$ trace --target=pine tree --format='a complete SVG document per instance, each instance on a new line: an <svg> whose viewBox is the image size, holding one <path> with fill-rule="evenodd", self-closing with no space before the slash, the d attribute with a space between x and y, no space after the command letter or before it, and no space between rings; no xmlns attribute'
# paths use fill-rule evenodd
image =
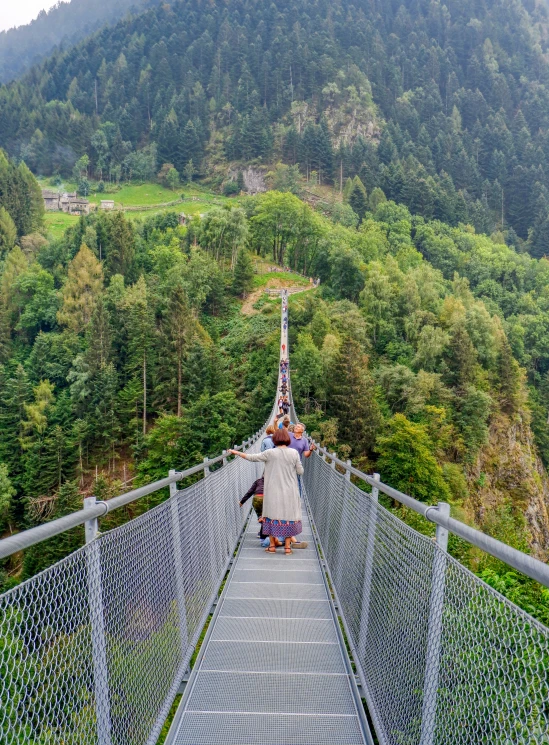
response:
<svg viewBox="0 0 549 745"><path fill-rule="evenodd" d="M145 280L142 275L137 283L127 290L124 302L124 308L126 312L125 324L128 342L128 359L129 369L131 373L140 375L142 383L142 431L145 436L147 425L147 399L148 377L150 373L150 353L153 345L154 323L154 317L149 300L149 296Z"/></svg>
<svg viewBox="0 0 549 745"><path fill-rule="evenodd" d="M0 530L5 531L12 507L12 501L16 494L16 491L13 487L10 479L7 466L4 463L0 463Z"/></svg>
<svg viewBox="0 0 549 745"><path fill-rule="evenodd" d="M375 187L370 194L369 199L368 205L371 212L375 212L378 206L383 203L387 201L384 193L379 187Z"/></svg>
<svg viewBox="0 0 549 745"><path fill-rule="evenodd" d="M92 316L97 300L103 288L103 274L101 265L93 253L86 245L82 244L81 248L69 265L67 279L62 289L63 304L57 315L58 322L66 326L78 334L87 328Z"/></svg>
<svg viewBox="0 0 549 745"><path fill-rule="evenodd" d="M17 239L17 230L14 222L10 215L4 207L0 206L0 257L2 257L14 247Z"/></svg>
<svg viewBox="0 0 549 745"><path fill-rule="evenodd" d="M18 170L24 185L23 192L23 200L25 212L25 224L21 226L22 234L27 235L39 230L43 227L43 223L45 208L40 187L34 176L23 161L19 166Z"/></svg>
<svg viewBox="0 0 549 745"><path fill-rule="evenodd" d="M234 269L232 288L235 295L242 297L246 296L253 286L254 268L250 255L247 249L241 248L238 252L236 263Z"/></svg>
<svg viewBox="0 0 549 745"><path fill-rule="evenodd" d="M19 303L18 292L16 282L17 278L23 274L28 268L28 261L19 246L15 246L8 254L5 261L2 273L0 277L0 299L4 304L7 310L11 313L17 310Z"/></svg>
<svg viewBox="0 0 549 745"><path fill-rule="evenodd" d="M444 358L446 365L447 371L445 376L449 385L462 389L469 384L474 381L477 355L466 328L461 324L456 327L451 335L450 341Z"/></svg>
<svg viewBox="0 0 549 745"><path fill-rule="evenodd" d="M111 361L112 351L112 330L110 322L110 315L103 297L99 295L94 308L88 330L86 359L92 371L98 370L104 367Z"/></svg>
<svg viewBox="0 0 549 745"><path fill-rule="evenodd" d="M176 370L176 391L177 413L178 418L182 415L183 375L183 363L191 331L194 324L186 293L181 286L177 285L171 294L163 324L163 331L173 355L170 359L170 366L172 370Z"/></svg>
<svg viewBox="0 0 549 745"><path fill-rule="evenodd" d="M366 190L358 176L354 176L353 185L348 198L348 202L352 209L358 216L360 221L362 221L366 212L368 209L368 202Z"/></svg>
<svg viewBox="0 0 549 745"><path fill-rule="evenodd" d="M158 148L158 155L160 163L172 163L180 171L184 164L180 157L179 143L180 131L177 117L173 108L166 117L160 127L157 140Z"/></svg>
<svg viewBox="0 0 549 745"><path fill-rule="evenodd" d="M349 177L348 177L345 182L343 189L343 198L345 202L348 202L349 198L350 195L354 185L353 181L354 180Z"/></svg>
<svg viewBox="0 0 549 745"><path fill-rule="evenodd" d="M376 434L381 421L379 407L374 394L375 388L373 381L367 370L367 359L356 340L348 336L343 341L335 358L329 374L327 414L338 419L338 430L342 440L351 447L354 454L361 455L372 451Z"/></svg>
<svg viewBox="0 0 549 745"><path fill-rule="evenodd" d="M19 364L11 377L4 368L0 367L0 462L6 464L13 484L17 491L18 500L14 506L14 518L16 522L21 521L23 514L23 504L21 500L23 477L25 469L24 458L22 443L24 432L23 423L25 419L25 406L30 399L31 389L28 378L23 366Z"/></svg>
<svg viewBox="0 0 549 745"><path fill-rule="evenodd" d="M9 314L4 304L0 300L0 365L8 361L10 356L11 344L11 332Z"/></svg>
<svg viewBox="0 0 549 745"><path fill-rule="evenodd" d="M193 122L189 120L181 133L178 151L179 155L179 161L180 165L178 167L180 171L192 160L194 167L198 170L202 159L202 149L200 141Z"/></svg>
<svg viewBox="0 0 549 745"><path fill-rule="evenodd" d="M129 273L133 262L135 248L134 243L134 231L132 223L127 219L122 211L117 211L108 215L106 224L107 230L107 246L105 247L106 261L106 272L109 277L115 274L121 274L126 277Z"/></svg>

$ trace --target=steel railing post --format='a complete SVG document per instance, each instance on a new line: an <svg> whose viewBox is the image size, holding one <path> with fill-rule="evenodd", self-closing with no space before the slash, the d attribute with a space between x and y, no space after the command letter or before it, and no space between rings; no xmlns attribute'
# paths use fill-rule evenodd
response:
<svg viewBox="0 0 549 745"><path fill-rule="evenodd" d="M345 479L350 482L351 478L351 474L349 470L346 470L345 473ZM350 468L352 465L352 461L349 459L347 459L346 463Z"/></svg>
<svg viewBox="0 0 549 745"><path fill-rule="evenodd" d="M362 598L358 647L359 664L363 667L366 650L369 624L372 578L375 554L375 545L379 491L377 487L373 486L371 494L367 499L368 507L368 527L364 573ZM375 481L380 481L380 475L374 472L373 477Z"/></svg>
<svg viewBox="0 0 549 745"><path fill-rule="evenodd" d="M169 484L170 494L170 504L173 547L174 573L176 581L177 604L179 619L179 625L182 656L184 656L188 642L188 636L186 610L185 594L183 570L184 563L183 554L183 543L181 533L177 495L177 484L175 481ZM176 472L175 470L169 470L169 476L174 476Z"/></svg>
<svg viewBox="0 0 549 745"><path fill-rule="evenodd" d="M97 737L97 745L108 745L112 744L107 647L104 611L100 547L98 540L98 522L96 517L85 522L86 557L87 569L87 583L92 649ZM84 509L90 509L96 506L97 501L96 496L84 498Z"/></svg>
<svg viewBox="0 0 549 745"><path fill-rule="evenodd" d="M204 467L204 478L206 478L210 473L210 469L208 465L206 465ZM206 464L207 464L209 460L208 457L204 457L203 462Z"/></svg>
<svg viewBox="0 0 549 745"><path fill-rule="evenodd" d="M227 450L223 450L222 453L223 457L222 461L222 465L225 466L227 465Z"/></svg>
<svg viewBox="0 0 549 745"><path fill-rule="evenodd" d="M436 532L436 547L434 553L427 638L421 732L420 745L433 745L435 738L437 698L440 667L440 658L443 623L443 614L446 578L448 531L441 526L437 525ZM450 517L450 505L439 501L437 509L439 513L445 517Z"/></svg>
<svg viewBox="0 0 549 745"><path fill-rule="evenodd" d="M345 564L346 548L345 538L347 534L351 493L350 484L350 472L346 470L342 480L342 500L339 532L338 541L338 550L336 564L336 590L340 591L341 584ZM351 460L347 460L347 465L351 465Z"/></svg>

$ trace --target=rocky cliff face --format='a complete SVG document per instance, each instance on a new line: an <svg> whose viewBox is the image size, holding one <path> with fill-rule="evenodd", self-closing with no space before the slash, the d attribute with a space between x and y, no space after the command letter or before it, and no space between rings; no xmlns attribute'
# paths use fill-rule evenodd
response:
<svg viewBox="0 0 549 745"><path fill-rule="evenodd" d="M505 541L505 537L497 534L497 515L505 511L513 517L518 527L523 523L523 533L533 555L544 561L549 560L549 478L541 461L537 454L531 429L529 412L524 408L513 420L501 413L493 417L490 427L488 443L482 448L476 463L468 476L470 495L464 507L479 527Z"/></svg>

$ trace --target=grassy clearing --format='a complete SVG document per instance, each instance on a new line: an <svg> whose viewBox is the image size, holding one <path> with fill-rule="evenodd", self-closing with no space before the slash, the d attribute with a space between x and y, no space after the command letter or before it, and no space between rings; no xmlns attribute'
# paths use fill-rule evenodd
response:
<svg viewBox="0 0 549 745"><path fill-rule="evenodd" d="M77 215L72 215L60 212L47 212L45 215L45 224L48 236L52 238L57 239L62 237L66 229L74 225L78 222L79 218Z"/></svg>
<svg viewBox="0 0 549 745"><path fill-rule="evenodd" d="M290 272L274 272L269 271L256 274L253 281L254 288L279 287L307 287L311 284L308 279L296 273Z"/></svg>
<svg viewBox="0 0 549 745"><path fill-rule="evenodd" d="M202 189L194 185L190 187L183 185L172 191L156 183L122 185L121 189L112 193L91 194L88 198L91 204L98 206L103 199L111 199L115 201L115 207L124 210L128 210L127 217L133 220L150 217L167 212L182 212L191 217L205 213L214 208L226 205L237 206L240 201L236 198L227 198ZM55 239L61 237L67 228L73 225L78 220L78 216L54 212L46 214L45 223L48 236ZM68 181L63 183L62 190L69 191L75 191L76 185L72 182ZM42 188L57 189L51 184L49 179L38 179ZM177 205L169 207L158 206L181 199L182 194L185 198ZM147 208L137 211L131 211L136 207Z"/></svg>

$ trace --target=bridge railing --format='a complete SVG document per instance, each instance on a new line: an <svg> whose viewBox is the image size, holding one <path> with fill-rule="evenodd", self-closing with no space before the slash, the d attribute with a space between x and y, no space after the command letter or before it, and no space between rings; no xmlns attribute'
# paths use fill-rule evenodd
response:
<svg viewBox="0 0 549 745"><path fill-rule="evenodd" d="M0 743L10 745L153 745L157 740L236 547L248 512L237 505L258 467L238 458L227 463L223 455L180 473L171 472L169 478L104 503L87 502L86 509L33 531L0 542L1 557L85 522L87 545L33 578L0 596ZM169 485L170 499L128 523L102 535L97 533L97 519L101 514ZM176 482L203 469L205 478L178 492ZM259 448L259 433L242 445L252 453ZM219 462L224 465L211 473L209 467Z"/></svg>
<svg viewBox="0 0 549 745"><path fill-rule="evenodd" d="M547 745L549 741L549 630L482 581L447 553L448 529L548 585L549 570L547 566L449 517L448 505L427 506L379 482L379 477L369 477L321 449L305 461L304 485L317 534L380 745ZM437 523L436 542L412 529L377 502L380 490ZM351 473L373 487L370 495L351 482Z"/></svg>

